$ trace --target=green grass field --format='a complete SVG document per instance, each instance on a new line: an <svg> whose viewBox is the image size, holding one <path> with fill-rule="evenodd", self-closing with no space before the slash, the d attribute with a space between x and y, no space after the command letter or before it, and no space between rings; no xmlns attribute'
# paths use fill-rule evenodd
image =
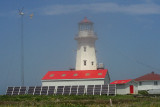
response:
<svg viewBox="0 0 160 107"><path fill-rule="evenodd" d="M126 95L108 96L104 95L100 96L94 95L96 96L83 95L85 96L35 96L29 95L11 96L1 95L0 98L0 107L110 107L110 99L112 99L113 107L160 107L160 97L143 97L139 98L135 97L132 95Z"/></svg>

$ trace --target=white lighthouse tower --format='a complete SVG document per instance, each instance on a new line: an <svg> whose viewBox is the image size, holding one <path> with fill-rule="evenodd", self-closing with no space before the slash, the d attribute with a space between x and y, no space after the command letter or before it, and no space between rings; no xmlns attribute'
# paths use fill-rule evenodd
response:
<svg viewBox="0 0 160 107"><path fill-rule="evenodd" d="M76 64L76 68L74 69L79 70L97 70L97 62L96 57L95 46L95 42L97 39L97 37L94 31L93 26L93 22L89 21L85 16L84 20L82 20L79 24L79 30L78 34L75 38L75 40L77 40L78 45L77 49Z"/></svg>

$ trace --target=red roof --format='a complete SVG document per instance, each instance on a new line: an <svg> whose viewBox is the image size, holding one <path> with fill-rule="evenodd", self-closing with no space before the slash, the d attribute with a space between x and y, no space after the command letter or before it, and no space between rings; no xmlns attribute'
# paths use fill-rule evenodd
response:
<svg viewBox="0 0 160 107"><path fill-rule="evenodd" d="M127 80L116 80L110 83L111 84L124 84L129 82L133 79L129 79Z"/></svg>
<svg viewBox="0 0 160 107"><path fill-rule="evenodd" d="M86 18L88 17L86 17L79 23L93 23L91 21Z"/></svg>
<svg viewBox="0 0 160 107"><path fill-rule="evenodd" d="M136 78L135 81L139 81L150 80L160 80L160 74L156 74L153 72L150 73L140 77Z"/></svg>
<svg viewBox="0 0 160 107"><path fill-rule="evenodd" d="M106 75L108 71L107 69L102 69L104 70L79 70L65 71L48 71L44 77L43 76L42 80L50 80L65 79L85 79L100 78L105 78Z"/></svg>

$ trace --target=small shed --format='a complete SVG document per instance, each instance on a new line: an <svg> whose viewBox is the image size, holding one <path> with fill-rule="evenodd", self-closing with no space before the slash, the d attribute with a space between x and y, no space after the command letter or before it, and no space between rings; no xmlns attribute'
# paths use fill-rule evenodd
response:
<svg viewBox="0 0 160 107"><path fill-rule="evenodd" d="M133 81L135 80L129 79L127 80L116 80L109 84L116 84L116 88L117 94L125 95L126 94L138 94L138 86L137 82Z"/></svg>

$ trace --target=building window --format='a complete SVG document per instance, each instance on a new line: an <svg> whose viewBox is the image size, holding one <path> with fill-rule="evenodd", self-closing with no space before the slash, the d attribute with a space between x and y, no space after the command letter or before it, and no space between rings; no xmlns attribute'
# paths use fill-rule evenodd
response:
<svg viewBox="0 0 160 107"><path fill-rule="evenodd" d="M139 86L143 85L142 84L142 82L139 82Z"/></svg>
<svg viewBox="0 0 160 107"><path fill-rule="evenodd" d="M154 81L154 85L158 85L158 82L156 81Z"/></svg>
<svg viewBox="0 0 160 107"><path fill-rule="evenodd" d="M67 75L66 74L62 74L63 77Z"/></svg>
<svg viewBox="0 0 160 107"><path fill-rule="evenodd" d="M89 76L90 74L91 73L86 73L85 76Z"/></svg>
<svg viewBox="0 0 160 107"><path fill-rule="evenodd" d="M92 60L91 64L94 65L94 62Z"/></svg>
<svg viewBox="0 0 160 107"><path fill-rule="evenodd" d="M78 76L78 74L74 74L73 76Z"/></svg>
<svg viewBox="0 0 160 107"><path fill-rule="evenodd" d="M84 47L84 52L86 52L86 47Z"/></svg>
<svg viewBox="0 0 160 107"><path fill-rule="evenodd" d="M102 73L98 73L98 75L102 75Z"/></svg>
<svg viewBox="0 0 160 107"><path fill-rule="evenodd" d="M86 64L87 60L84 60L84 66L86 66Z"/></svg>
<svg viewBox="0 0 160 107"><path fill-rule="evenodd" d="M54 75L55 74L51 74L50 77L53 77Z"/></svg>

